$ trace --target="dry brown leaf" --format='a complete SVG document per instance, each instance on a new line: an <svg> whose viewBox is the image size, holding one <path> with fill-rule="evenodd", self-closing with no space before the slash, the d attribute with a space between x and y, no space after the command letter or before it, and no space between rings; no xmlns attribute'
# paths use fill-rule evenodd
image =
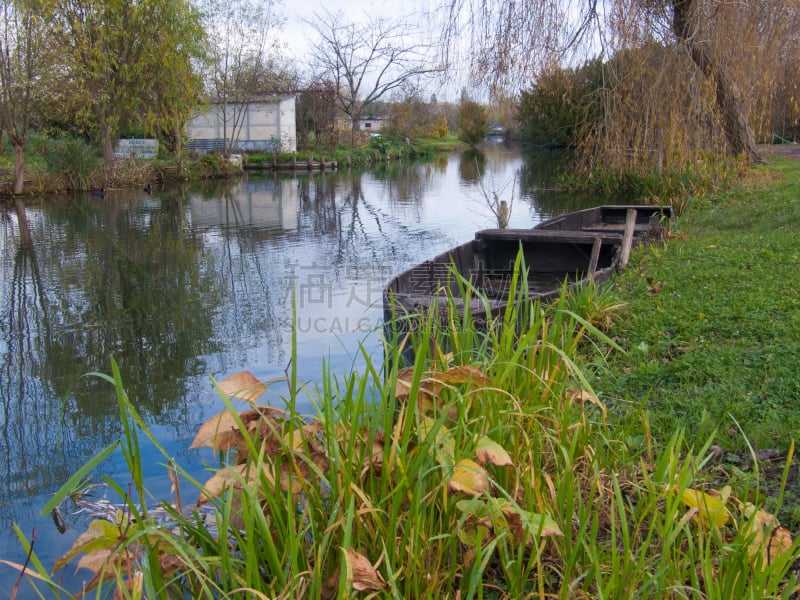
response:
<svg viewBox="0 0 800 600"><path fill-rule="evenodd" d="M384 589L387 585L380 574L372 564L367 557L350 548L346 555L348 574L351 578L353 590L362 591L369 590L376 591Z"/></svg>
<svg viewBox="0 0 800 600"><path fill-rule="evenodd" d="M413 368L405 368L398 372L395 391L396 398L400 400L408 400L410 394L411 384L414 372Z"/></svg>
<svg viewBox="0 0 800 600"><path fill-rule="evenodd" d="M198 431L189 449L207 446L219 451L226 451L238 446L243 437L231 412L223 412L207 420Z"/></svg>
<svg viewBox="0 0 800 600"><path fill-rule="evenodd" d="M181 558L169 553L164 553L159 556L159 567L162 574L167 577L172 576L176 571L185 567L185 563Z"/></svg>
<svg viewBox="0 0 800 600"><path fill-rule="evenodd" d="M487 437L482 437L478 442L476 450L476 457L481 464L491 463L498 466L513 466L513 461L507 451L498 444Z"/></svg>
<svg viewBox="0 0 800 600"><path fill-rule="evenodd" d="M259 476L258 470L253 466L246 464L238 464L238 465L226 467L217 471L204 485L201 493L198 499L198 507L208 501L221 495L227 489L241 489L243 481L251 485L255 483ZM271 465L263 464L261 470L269 481L274 481Z"/></svg>
<svg viewBox="0 0 800 600"><path fill-rule="evenodd" d="M448 485L451 490L473 496L477 496L488 489L488 477L486 472L480 465L473 461L468 459L462 459L455 465L452 476Z"/></svg>
<svg viewBox="0 0 800 600"><path fill-rule="evenodd" d="M230 397L236 397L252 404L266 391L266 385L260 381L249 371L244 371L230 375L218 384L219 389Z"/></svg>
<svg viewBox="0 0 800 600"><path fill-rule="evenodd" d="M138 559L139 554L132 551L129 547L122 551L116 548L99 548L90 552L83 554L77 563L76 570L85 569L89 570L96 574L103 576L114 576L115 566L126 571L130 569L130 566Z"/></svg>
<svg viewBox="0 0 800 600"><path fill-rule="evenodd" d="M450 367L447 371L440 373L436 373L432 377L443 383L450 384L457 384L470 383L475 387L486 387L491 385L491 381L481 370L476 367L465 365Z"/></svg>
<svg viewBox="0 0 800 600"><path fill-rule="evenodd" d="M219 451L238 450L240 456L246 456L248 448L245 438L232 413L225 412L208 419L201 427L189 448L194 448L207 446ZM280 434L281 423L278 419L283 420L284 412L268 407L260 407L240 412L238 417L249 434L257 439L268 443L267 450L271 454L281 447L281 441L275 438L275 433Z"/></svg>
<svg viewBox="0 0 800 600"><path fill-rule="evenodd" d="M592 393L584 389L579 390L567 389L565 392L565 396L572 401L580 402L582 404L591 403L598 407L602 413L604 422L607 416L607 407Z"/></svg>

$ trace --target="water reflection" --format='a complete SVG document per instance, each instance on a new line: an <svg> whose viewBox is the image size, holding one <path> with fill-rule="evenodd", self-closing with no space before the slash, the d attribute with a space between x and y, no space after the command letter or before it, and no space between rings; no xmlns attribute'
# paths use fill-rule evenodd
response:
<svg viewBox="0 0 800 600"><path fill-rule="evenodd" d="M476 230L496 226L480 200L482 178L491 177L498 187L516 181L516 195L510 227L527 227L560 210L555 200L542 207L536 182L536 167L526 167L517 148L496 143L477 155L454 155L423 164L390 163L370 172L315 173L296 176L254 175L242 181L171 187L153 194L111 191L105 197L71 196L0 212L0 308L0 554L12 560L25 560L9 528L13 519L26 531L39 527L42 557L52 559L76 533L77 526L61 539L47 521L35 516L35 509L97 450L120 436L117 407L109 385L85 373L110 371L110 357L117 359L132 404L182 462L201 468L204 457L187 449L198 425L221 407L207 380L247 368L261 379L282 377L291 355L291 330L297 331L300 378L319 382L324 358L335 374L357 362L359 344L378 353L382 287L393 274L472 237ZM156 481L164 479L155 454L147 476ZM101 468L112 473L117 463L110 461ZM0 586L14 575L0 572Z"/></svg>

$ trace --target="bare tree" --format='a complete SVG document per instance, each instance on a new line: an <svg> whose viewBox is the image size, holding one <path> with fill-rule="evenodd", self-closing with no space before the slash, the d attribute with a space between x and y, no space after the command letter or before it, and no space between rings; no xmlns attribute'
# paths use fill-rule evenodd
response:
<svg viewBox="0 0 800 600"><path fill-rule="evenodd" d="M251 102L290 89L289 78L280 76L279 51L275 35L282 22L275 10L275 2L271 0L264 2L256 0L204 0L200 3L204 11L209 41L208 60L205 66L206 93L209 101L216 106L221 118L225 154L229 155L232 147L236 146Z"/></svg>
<svg viewBox="0 0 800 600"><path fill-rule="evenodd" d="M351 119L353 142L360 125L360 121L367 108L393 90L414 87L420 79L441 73L444 69L433 57L430 45L421 42L417 31L410 20L396 21L381 17L369 19L361 23L346 21L343 12L332 13L327 11L315 14L315 19L307 22L314 28L319 38L311 44L311 53L321 76L334 80L337 88L337 106Z"/></svg>

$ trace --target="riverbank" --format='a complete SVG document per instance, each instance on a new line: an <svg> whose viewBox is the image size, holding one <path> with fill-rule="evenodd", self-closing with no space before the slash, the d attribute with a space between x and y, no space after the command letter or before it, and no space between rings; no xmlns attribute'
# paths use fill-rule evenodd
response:
<svg viewBox="0 0 800 600"><path fill-rule="evenodd" d="M610 292L614 303L625 303L608 332L628 353L611 353L601 359L591 359L597 390L622 431L632 416L648 415L651 436L662 445L680 428L697 449L710 439L717 448L718 468L765 497L775 493L789 452L800 430L800 287L800 163L790 158L771 156L769 164L749 169L732 189L692 200L677 223L673 237L665 247L649 247L638 252L629 268L617 278ZM797 467L788 469L793 497L787 496L780 514L796 532L800 527L800 499L797 495ZM767 503L776 509L781 499L773 495Z"/></svg>
<svg viewBox="0 0 800 600"><path fill-rule="evenodd" d="M221 154L209 154L180 159L164 158L150 160L140 159L118 159L109 171L104 170L97 155L83 142L69 144L40 142L33 146L26 156L24 196L38 195L94 189L119 189L143 187L181 181L227 178L241 176L246 168L272 170L273 163L292 164L296 162L298 171L308 170L309 160L316 164L321 160L338 168L366 168L393 161L414 160L461 149L466 146L455 137L401 141L375 136L363 147L338 146L332 149L317 149L291 153L261 153L245 154L235 161L227 160ZM7 148L0 156L0 198L13 199L13 157Z"/></svg>

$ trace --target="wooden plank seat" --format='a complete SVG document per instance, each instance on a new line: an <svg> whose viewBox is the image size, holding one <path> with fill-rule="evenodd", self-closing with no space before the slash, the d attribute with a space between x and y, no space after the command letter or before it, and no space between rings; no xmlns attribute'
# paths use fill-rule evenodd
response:
<svg viewBox="0 0 800 600"><path fill-rule="evenodd" d="M592 244L596 238L600 238L603 243L621 244L623 235L619 232L603 230L595 231L573 230L517 229L487 229L476 232L475 236L476 240L497 241L550 242Z"/></svg>

